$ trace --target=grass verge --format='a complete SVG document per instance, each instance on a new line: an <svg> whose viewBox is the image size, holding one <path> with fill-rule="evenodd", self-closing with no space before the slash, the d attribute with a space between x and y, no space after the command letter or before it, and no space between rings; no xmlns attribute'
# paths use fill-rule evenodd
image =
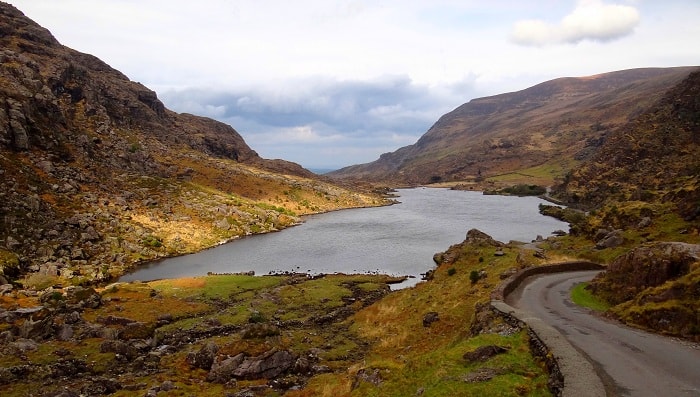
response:
<svg viewBox="0 0 700 397"><path fill-rule="evenodd" d="M574 303L580 306L588 308L597 311L603 312L608 310L611 306L611 305L594 295L587 289L588 283L578 283L571 291L571 298Z"/></svg>

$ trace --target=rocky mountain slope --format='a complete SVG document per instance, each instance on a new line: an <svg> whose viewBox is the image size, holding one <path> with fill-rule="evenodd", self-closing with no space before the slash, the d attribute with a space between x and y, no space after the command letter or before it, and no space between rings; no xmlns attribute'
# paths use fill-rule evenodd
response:
<svg viewBox="0 0 700 397"><path fill-rule="evenodd" d="M669 89L686 77L694 67L634 69L578 78L561 78L545 82L521 91L475 99L442 116L416 143L382 155L379 159L371 163L347 167L329 175L340 178L354 178L385 182L420 184L439 182L480 180L514 172L538 178L538 182L551 183L554 179L592 156L606 139L609 132L635 118L657 101Z"/></svg>
<svg viewBox="0 0 700 397"><path fill-rule="evenodd" d="M700 71L695 71L669 89L649 109L611 133L591 160L574 169L555 189L553 194L574 205L585 207L598 207L607 202L618 202L635 201L676 203L681 214L688 219L695 219L700 213L700 94Z"/></svg>
<svg viewBox="0 0 700 397"><path fill-rule="evenodd" d="M153 91L123 75L95 57L64 47L47 31L9 4L0 3L0 230L0 285L29 272L36 276L29 283L53 283L61 280L77 283L105 280L122 273L141 261L198 250L243 235L274 230L300 222L298 215L341 208L381 204L377 197L356 193L318 180L314 174L291 162L261 159L232 127L213 120L168 110Z"/></svg>

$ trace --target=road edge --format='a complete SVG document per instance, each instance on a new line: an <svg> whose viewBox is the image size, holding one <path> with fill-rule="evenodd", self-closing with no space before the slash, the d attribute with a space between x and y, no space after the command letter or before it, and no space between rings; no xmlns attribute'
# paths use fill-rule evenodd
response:
<svg viewBox="0 0 700 397"><path fill-rule="evenodd" d="M513 307L505 303L505 298L516 289L527 278L534 275L564 272L568 271L601 270L606 267L596 263L584 261L573 261L529 268L520 271L503 282L492 292L490 305L492 309L511 319L515 320L526 325L530 332L531 344L539 350L543 348L545 352L540 352L547 362L548 368L554 380L550 381L550 387L555 395L566 397L606 397L606 392L603 382L597 374L592 364L567 341L561 333L530 313Z"/></svg>

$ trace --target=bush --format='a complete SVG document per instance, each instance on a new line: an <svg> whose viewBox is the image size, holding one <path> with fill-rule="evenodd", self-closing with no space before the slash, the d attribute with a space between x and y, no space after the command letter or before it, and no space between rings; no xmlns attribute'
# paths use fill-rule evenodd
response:
<svg viewBox="0 0 700 397"><path fill-rule="evenodd" d="M258 323L262 323L266 322L266 320L265 316L261 313L257 311L253 311L249 317L248 320L249 323L254 323L252 324Z"/></svg>
<svg viewBox="0 0 700 397"><path fill-rule="evenodd" d="M452 268L449 268L447 274L450 276L452 276L456 274L456 269L454 267L450 267Z"/></svg>
<svg viewBox="0 0 700 397"><path fill-rule="evenodd" d="M162 247L162 239L156 236L152 235L146 235L141 241L143 245L155 248L159 248Z"/></svg>
<svg viewBox="0 0 700 397"><path fill-rule="evenodd" d="M479 272L475 270L472 270L470 273L469 278L472 284L475 284L480 278Z"/></svg>

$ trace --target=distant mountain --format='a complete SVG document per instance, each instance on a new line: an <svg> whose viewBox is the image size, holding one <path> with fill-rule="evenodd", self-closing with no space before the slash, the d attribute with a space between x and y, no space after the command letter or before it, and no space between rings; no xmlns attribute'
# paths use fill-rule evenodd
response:
<svg viewBox="0 0 700 397"><path fill-rule="evenodd" d="M142 261L201 249L238 236L274 230L298 222L297 215L339 208L377 204L376 198L354 193L318 180L317 176L293 162L262 159L232 127L210 119L169 111L152 91L94 57L63 46L47 31L9 4L0 2L0 284L29 271L50 279L100 281L120 274Z"/></svg>
<svg viewBox="0 0 700 397"><path fill-rule="evenodd" d="M685 78L695 67L651 68L620 71L585 77L556 79L516 92L475 99L442 116L416 143L382 155L375 162L347 167L328 174L332 177L362 179L388 183L417 184L454 181L472 181L515 172L537 176L549 183L584 161L591 158L605 141L610 131L632 120L657 102L667 91Z"/></svg>

